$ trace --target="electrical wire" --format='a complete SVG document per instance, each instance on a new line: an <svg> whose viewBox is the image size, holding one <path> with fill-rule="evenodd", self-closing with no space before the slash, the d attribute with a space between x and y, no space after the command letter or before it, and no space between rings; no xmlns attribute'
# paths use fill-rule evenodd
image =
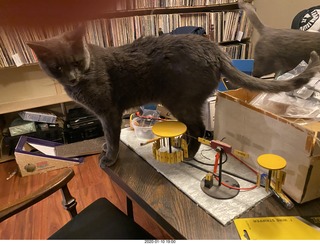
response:
<svg viewBox="0 0 320 244"><path fill-rule="evenodd" d="M212 160L211 159L205 156L204 156L202 152L205 151L206 151L215 150L211 148L210 149L206 149L206 150L204 148L201 152L201 156L208 160ZM205 163L195 158L194 159L194 160L201 164L209 166L214 166L214 164ZM225 157L225 158L222 162L223 165L228 159L228 156L224 151L223 154Z"/></svg>
<svg viewBox="0 0 320 244"><path fill-rule="evenodd" d="M205 151L210 151L214 149L210 148L207 148L209 149L205 149L201 150L201 156L208 160L212 160L211 159L207 157L202 153Z"/></svg>
<svg viewBox="0 0 320 244"><path fill-rule="evenodd" d="M200 170L206 173L213 173L210 171L205 169L200 167L200 166L195 165L186 161L181 161L184 163ZM216 177L218 177L218 175L214 174L212 174Z"/></svg>
<svg viewBox="0 0 320 244"><path fill-rule="evenodd" d="M193 158L193 160L200 164L208 166L214 166L214 164L206 163L199 160L195 158ZM226 159L221 163L224 164L227 160L227 156ZM226 154L225 154L226 156L228 155Z"/></svg>
<svg viewBox="0 0 320 244"><path fill-rule="evenodd" d="M221 186L222 185L231 189L242 191L249 191L254 189L258 186L255 185L251 187L244 188L236 187L230 185L223 182L221 182ZM216 180L219 180L218 176L217 178L216 176Z"/></svg>
<svg viewBox="0 0 320 244"><path fill-rule="evenodd" d="M243 188L231 186L224 182L221 182L221 184L228 188L243 191L249 191L254 189L257 187L256 182L252 181L249 180L236 174L228 172L224 170L221 170L221 172L223 172L227 174L229 174L245 181L255 184L254 186L250 187ZM185 162L187 161L181 161L191 166L203 171L207 173L213 173L213 174L217 181L220 178L215 173L204 169L200 167L190 163ZM232 153L229 154L232 156L243 164L247 167L258 176L258 172L248 165L243 161L237 157ZM199 160L195 158L193 158L193 160L200 164L210 166L214 166L214 164L210 164L202 162ZM225 153L222 149L223 154L226 157L222 164L226 162L228 158L227 153ZM198 139L192 136L188 135L186 136L190 137L190 138L198 140ZM224 137L221 141L225 139Z"/></svg>
<svg viewBox="0 0 320 244"><path fill-rule="evenodd" d="M236 159L243 164L252 171L256 174L258 174L258 172L250 166L247 164L242 160L235 155L231 152L230 154Z"/></svg>
<svg viewBox="0 0 320 244"><path fill-rule="evenodd" d="M255 189L257 187L256 182L254 186L245 188L235 187L227 184L223 182L221 182L221 184L228 188L242 191L247 191ZM231 152L230 155L232 156L243 164L256 174L258 178L258 172L253 169L252 167L248 166L245 162L241 160L233 154ZM239 175L234 174L232 175L239 178L244 178L242 177L237 176ZM226 173L228 173L224 170L221 171ZM246 181L248 181L247 178Z"/></svg>
<svg viewBox="0 0 320 244"><path fill-rule="evenodd" d="M221 182L221 184L228 188L233 189L244 191L247 191L255 189L257 186L255 181L251 180L248 179L234 173L222 169L222 172L233 176L250 183L255 184L254 186L245 188L241 188L232 186L227 184L223 182ZM185 161L182 161L182 162L200 170L207 173L212 173L216 180L219 180L219 176L211 171L201 168L201 167ZM208 164L200 161L200 160L193 158L193 160L200 164L210 166L214 166L214 164ZM246 165L250 169L255 173L258 174L256 171L239 159L239 161ZM237 157L234 158L238 159ZM233 153L232 156L234 156Z"/></svg>
<svg viewBox="0 0 320 244"><path fill-rule="evenodd" d="M184 163L191 166L192 167L196 168L206 173L212 173L214 177L215 177L218 181L219 177L218 175L213 173L212 171L204 169L199 166L193 164L186 161L181 161ZM231 175L240 179L248 182L254 184L256 184L256 182L243 177L228 171L224 170L221 171L227 174ZM236 187L225 185L224 186L234 189ZM237 188L240 189L248 189L250 190L255 188L256 186L253 188ZM223 184L222 182L221 184ZM263 186L262 184L261 186Z"/></svg>

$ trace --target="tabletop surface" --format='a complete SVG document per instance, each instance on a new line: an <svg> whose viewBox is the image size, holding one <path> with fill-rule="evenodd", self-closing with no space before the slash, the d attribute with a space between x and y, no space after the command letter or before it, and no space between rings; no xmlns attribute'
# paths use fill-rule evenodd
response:
<svg viewBox="0 0 320 244"><path fill-rule="evenodd" d="M154 218L168 233L176 239L236 239L240 239L236 228L233 222L224 226L217 221L193 201L158 172L143 159L128 147L124 143L120 142L120 151L119 158L116 164L104 170L111 178L115 182L126 191L129 196L146 210L150 216ZM291 216L313 216L320 215L320 199L315 200L302 204L295 204L294 208L289 210L282 206L280 202L273 197L268 197L249 211L240 216L241 218L254 217Z"/></svg>

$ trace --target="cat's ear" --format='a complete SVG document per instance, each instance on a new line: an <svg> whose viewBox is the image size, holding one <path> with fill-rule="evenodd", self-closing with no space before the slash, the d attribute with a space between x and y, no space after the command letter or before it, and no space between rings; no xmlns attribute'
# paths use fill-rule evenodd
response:
<svg viewBox="0 0 320 244"><path fill-rule="evenodd" d="M74 41L83 39L85 35L86 31L86 29L84 25L82 24L73 30L65 34L65 39L69 41Z"/></svg>
<svg viewBox="0 0 320 244"><path fill-rule="evenodd" d="M76 51L86 51L87 47L87 45L85 37L86 30L84 26L85 25L80 25L79 27L71 31L64 34L64 40L70 44L72 48Z"/></svg>
<svg viewBox="0 0 320 244"><path fill-rule="evenodd" d="M83 24L81 25L72 31L68 33L66 33L65 38L65 39L70 45L74 53L82 55L85 61L85 69L89 68L90 62L90 53L88 47L88 45L85 38L86 30L85 26Z"/></svg>
<svg viewBox="0 0 320 244"><path fill-rule="evenodd" d="M33 51L39 60L40 59L42 58L40 57L43 57L47 55L50 51L45 45L43 41L42 43L41 41L39 42L28 42L26 43Z"/></svg>

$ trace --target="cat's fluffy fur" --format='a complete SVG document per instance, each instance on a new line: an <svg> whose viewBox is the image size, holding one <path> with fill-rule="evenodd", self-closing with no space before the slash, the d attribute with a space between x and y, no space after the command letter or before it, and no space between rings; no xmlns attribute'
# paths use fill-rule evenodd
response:
<svg viewBox="0 0 320 244"><path fill-rule="evenodd" d="M277 75L281 74L293 69L303 60L307 62L311 51L320 52L320 33L303 31L294 29L278 29L266 26L262 23L257 15L254 7L252 4L246 3L242 0L239 0L239 8L243 9L256 30L257 30L260 36L255 46L254 55L254 63L253 76L259 77L274 73Z"/></svg>
<svg viewBox="0 0 320 244"><path fill-rule="evenodd" d="M101 167L109 166L115 163L118 156L122 114L126 109L149 103L160 103L170 110L173 115L180 121L186 124L190 137L189 146L189 155L193 158L200 145L196 138L204 136L205 131L201 111L204 103L208 96L212 95L217 86L222 74L235 84L252 90L272 92L288 91L298 88L307 83L310 78L319 71L319 56L314 52L311 56L312 60L306 71L295 78L287 81L269 81L248 76L233 67L227 55L214 43L204 37L192 34L182 35L163 35L159 37L150 36L141 38L130 44L119 47L104 48L94 45L86 44L84 36L85 30L81 27L75 30L47 40L28 43L35 53L42 68L47 74L60 82L70 97L94 113L101 121L104 131L106 141L100 159Z"/></svg>

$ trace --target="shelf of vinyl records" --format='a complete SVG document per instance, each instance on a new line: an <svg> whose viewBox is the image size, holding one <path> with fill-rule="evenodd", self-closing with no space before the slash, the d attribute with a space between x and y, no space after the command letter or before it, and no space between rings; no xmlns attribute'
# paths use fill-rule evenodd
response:
<svg viewBox="0 0 320 244"><path fill-rule="evenodd" d="M105 47L114 46L120 46L129 43L142 36L152 35L157 36L160 29L165 33L169 33L177 27L186 26L196 26L203 27L209 35L211 40L223 44L224 48L230 42L234 48L241 50L246 49L250 43L243 45L242 41L250 39L252 31L252 26L242 11L235 9L236 10L224 11L189 13L162 14L142 15L137 15L125 17L111 18L103 18L87 21L83 23L87 28L86 40L90 43ZM20 26L18 27L0 27L0 68L15 66L19 66L36 63L37 61L30 48L26 46L25 42L46 39L72 29L80 23L56 26L52 26L45 29L34 27L25 28ZM241 56L232 56L233 59L242 58L251 58L247 56L239 55ZM237 52L240 53L248 53L248 51ZM211 8L216 9L217 5Z"/></svg>
<svg viewBox="0 0 320 244"><path fill-rule="evenodd" d="M116 8L115 10L119 11L124 10L122 11L135 10L143 9L164 8L172 8L187 7L191 7L216 6L220 6L229 5L238 1L236 0L117 0L116 4Z"/></svg>

